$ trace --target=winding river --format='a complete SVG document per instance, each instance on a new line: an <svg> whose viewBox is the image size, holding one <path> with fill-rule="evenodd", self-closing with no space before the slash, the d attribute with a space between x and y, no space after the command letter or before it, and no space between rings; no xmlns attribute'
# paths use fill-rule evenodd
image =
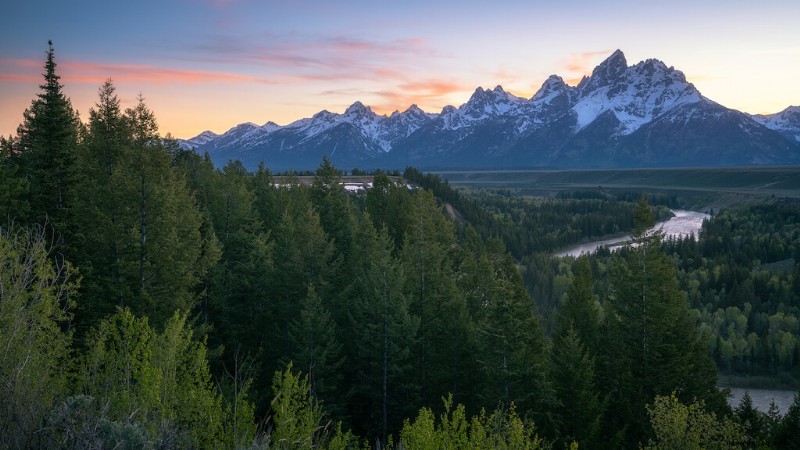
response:
<svg viewBox="0 0 800 450"><path fill-rule="evenodd" d="M702 226L703 221L711 216L707 214L699 212L682 210L671 210L675 216L666 221L657 223L651 230L656 230L660 229L664 232L666 237L673 236L687 236L691 234L698 235ZM618 238L610 239L579 245L560 252L555 254L558 256L572 256L577 257L584 253L591 253L601 246L606 246L610 248L620 245L630 239L630 235Z"/></svg>

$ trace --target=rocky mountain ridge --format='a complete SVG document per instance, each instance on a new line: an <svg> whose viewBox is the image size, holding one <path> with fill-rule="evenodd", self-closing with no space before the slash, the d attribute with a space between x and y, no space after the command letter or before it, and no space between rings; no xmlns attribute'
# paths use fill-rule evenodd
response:
<svg viewBox="0 0 800 450"><path fill-rule="evenodd" d="M529 168L538 167L593 168L707 166L800 163L800 107L791 107L777 114L752 116L720 105L705 97L687 80L682 72L652 58L629 67L623 53L617 49L576 86L569 86L557 75L550 76L530 99L516 97L498 86L493 89L477 88L468 101L459 107L447 106L438 114L426 113L415 105L387 116L374 113L370 108L357 101L340 114L324 111L284 126L269 122L262 126L251 123L241 124L220 135L208 132L180 142L183 147L208 153L217 166L236 158L252 169L262 161L273 170L314 169L325 155L336 165L343 168L402 168L409 165L425 168Z"/></svg>

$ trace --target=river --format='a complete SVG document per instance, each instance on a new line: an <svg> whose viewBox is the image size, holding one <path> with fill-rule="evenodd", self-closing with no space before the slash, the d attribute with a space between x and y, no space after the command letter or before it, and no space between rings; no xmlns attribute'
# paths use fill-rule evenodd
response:
<svg viewBox="0 0 800 450"><path fill-rule="evenodd" d="M693 211L679 210L671 210L675 216L664 222L657 223L651 230L656 230L661 229L664 233L666 237L672 236L676 237L681 236L687 236L691 234L698 236L704 220L710 217L708 214ZM630 236L622 237L588 243L573 247L556 254L558 256L572 256L577 257L584 253L592 253L601 246L605 246L612 248L630 240Z"/></svg>
<svg viewBox="0 0 800 450"><path fill-rule="evenodd" d="M767 412L772 401L774 401L779 410L780 414L785 414L793 401L796 391L784 390L759 389L745 388L729 388L731 391L731 397L728 398L729 405L734 408L738 405L745 392L749 392L751 398L753 402L753 406L760 411Z"/></svg>

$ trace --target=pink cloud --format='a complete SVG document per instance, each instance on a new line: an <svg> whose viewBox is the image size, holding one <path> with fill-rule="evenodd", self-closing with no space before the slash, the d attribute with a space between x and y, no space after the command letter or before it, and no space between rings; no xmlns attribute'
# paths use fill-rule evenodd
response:
<svg viewBox="0 0 800 450"><path fill-rule="evenodd" d="M162 67L151 65L117 64L74 61L65 61L58 64L63 83L80 83L99 84L110 77L115 80L157 84L200 84L221 83L234 84L255 83L272 84L276 81L267 78L244 75L228 72L210 71ZM3 59L0 63L0 67L8 66L11 70L0 70L0 80L22 82L34 82L42 79L38 69L42 63L29 60L21 60Z"/></svg>
<svg viewBox="0 0 800 450"><path fill-rule="evenodd" d="M403 39L386 42L371 41L345 36L320 37L316 36L266 34L257 36L213 37L208 42L195 46L203 55L194 61L218 63L247 64L268 64L272 70L293 70L300 69L316 73L323 77L327 76L331 71L340 71L345 68L352 67L364 68L369 66L370 62L381 61L391 61L395 64L402 64L412 59L416 60L421 56L430 56L436 53L425 47L426 41L420 38ZM270 44L260 44L266 41Z"/></svg>
<svg viewBox="0 0 800 450"><path fill-rule="evenodd" d="M0 81L14 82L25 83L35 83L41 81L42 79L41 75L27 74L22 74L6 73L0 72Z"/></svg>

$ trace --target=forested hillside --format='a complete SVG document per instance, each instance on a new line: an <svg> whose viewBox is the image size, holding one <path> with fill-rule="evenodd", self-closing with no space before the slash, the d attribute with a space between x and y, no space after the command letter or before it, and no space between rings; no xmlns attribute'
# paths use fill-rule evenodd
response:
<svg viewBox="0 0 800 450"><path fill-rule="evenodd" d="M411 168L405 176L422 187L410 189L377 172L371 190L351 195L341 185L341 172L323 159L309 187L287 176L278 184L266 166L251 173L236 161L216 169L208 157L180 149L173 140L159 134L156 118L141 96L134 107L123 110L111 79L102 85L86 123L81 122L62 91L51 46L41 90L24 114L16 137L2 138L0 149L0 448L562 448L571 446L607 448L695 444L696 448L765 445L781 448L793 441L800 419L800 398L784 417L760 415L745 404L733 414L717 387L717 369L696 317L686 300L687 273L705 266L684 264L672 249L692 243L664 243L659 235L643 232L656 218L647 201L625 202L610 214L630 213L621 224L587 213L594 199L566 199L565 206L544 205L540 214L511 198L467 200L454 190L445 196ZM639 247L600 259L551 262L564 268L563 293L546 318L537 314L537 277L550 276L529 258L568 242L633 228ZM559 234L552 226L557 217L576 224L586 215L593 231ZM761 262L790 258L789 245L778 241ZM788 229L795 221L781 212L772 223ZM758 304L757 314L774 312Z"/></svg>

